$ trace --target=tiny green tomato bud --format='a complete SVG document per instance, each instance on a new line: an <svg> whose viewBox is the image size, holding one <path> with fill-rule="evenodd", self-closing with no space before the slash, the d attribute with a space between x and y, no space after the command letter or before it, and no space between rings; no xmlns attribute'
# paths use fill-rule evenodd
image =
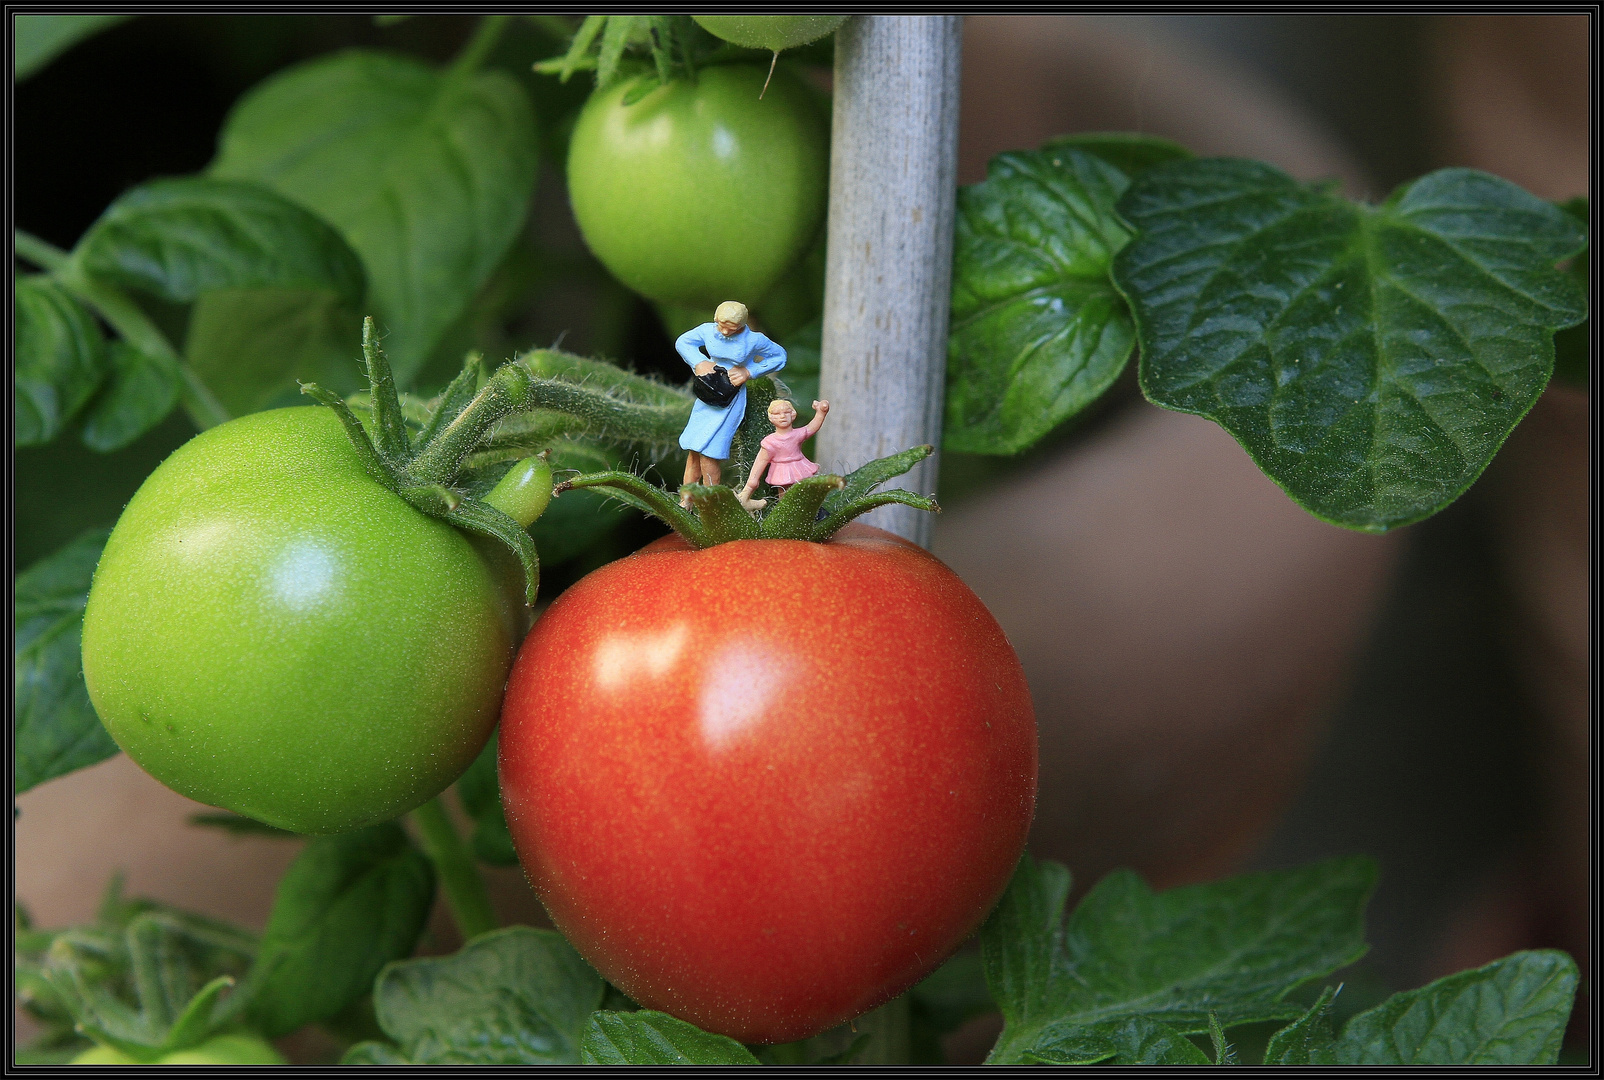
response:
<svg viewBox="0 0 1604 1080"><path fill-rule="evenodd" d="M513 466L482 501L513 518L526 528L541 516L552 498L553 475L550 464L542 455L524 459Z"/></svg>

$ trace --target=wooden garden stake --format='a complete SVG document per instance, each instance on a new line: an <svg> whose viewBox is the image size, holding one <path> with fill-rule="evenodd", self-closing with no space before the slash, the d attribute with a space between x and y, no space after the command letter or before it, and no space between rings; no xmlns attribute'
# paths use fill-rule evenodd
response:
<svg viewBox="0 0 1604 1080"><path fill-rule="evenodd" d="M818 438L819 463L826 471L845 473L867 462L923 443L940 444L953 245L962 17L862 15L851 18L837 31L820 395L838 406ZM868 513L867 521L929 547L932 515L903 506L887 506ZM935 492L938 456L933 455L917 466L897 485L925 495Z"/></svg>

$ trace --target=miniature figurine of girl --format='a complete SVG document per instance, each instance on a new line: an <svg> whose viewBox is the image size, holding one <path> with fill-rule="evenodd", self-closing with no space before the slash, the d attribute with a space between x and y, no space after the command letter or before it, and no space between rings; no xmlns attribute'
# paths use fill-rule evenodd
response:
<svg viewBox="0 0 1604 1080"><path fill-rule="evenodd" d="M744 384L748 379L780 370L786 363L786 351L763 334L747 328L748 309L737 301L725 301L716 308L713 322L702 324L679 336L674 346L698 379L727 369L727 381L735 390L734 398L722 407L698 396L679 445L688 452L683 483L688 485L699 481L710 486L720 484L722 460L729 458L732 439L744 416L747 396ZM681 497L681 505L689 507L689 494Z"/></svg>
<svg viewBox="0 0 1604 1080"><path fill-rule="evenodd" d="M802 428L794 428L797 412L793 402L783 398L777 398L768 406L767 417L776 430L763 438L744 487L736 496L742 506L749 510L762 509L768 500L755 500L751 497L767 464L766 482L783 492L799 481L818 473L819 466L805 457L800 446L821 428L830 407L828 400L815 400L812 404L815 414L811 421Z"/></svg>

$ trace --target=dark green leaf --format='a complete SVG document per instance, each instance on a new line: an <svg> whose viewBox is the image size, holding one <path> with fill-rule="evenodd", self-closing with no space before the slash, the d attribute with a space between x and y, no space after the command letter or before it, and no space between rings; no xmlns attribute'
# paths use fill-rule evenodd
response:
<svg viewBox="0 0 1604 1080"><path fill-rule="evenodd" d="M1517 953L1485 966L1442 978L1420 989L1397 994L1379 1006L1351 1019L1334 1047L1338 1064L1449 1064L1544 1065L1555 1064L1574 1000L1578 977L1577 965L1563 952L1546 950Z"/></svg>
<svg viewBox="0 0 1604 1080"><path fill-rule="evenodd" d="M509 76L492 70L454 78L408 57L370 52L348 51L310 61L273 76L244 97L224 124L214 175L261 181L335 225L361 257L367 270L369 294L399 385L408 385L445 331L450 328L521 231L536 174L536 127L525 93Z"/></svg>
<svg viewBox="0 0 1604 1080"><path fill-rule="evenodd" d="M128 19L130 15L15 15L14 20L14 81L20 83L78 42Z"/></svg>
<svg viewBox="0 0 1604 1080"><path fill-rule="evenodd" d="M1336 524L1376 533L1417 521L1441 509L1467 489L1541 392L1553 368L1553 332L1586 316L1585 298L1574 280L1554 267L1585 244L1586 232L1570 215L1499 178L1467 169L1443 169L1401 188L1379 208L1351 203L1323 187L1300 184L1266 164L1211 158L1173 163L1142 173L1118 205L1140 234L1114 261L1114 279L1133 307L1141 342L1141 387L1156 405L1213 418L1239 440L1262 469L1312 514Z"/></svg>
<svg viewBox="0 0 1604 1080"><path fill-rule="evenodd" d="M312 839L281 880L252 974L255 990L250 1010L258 1027L271 1038L288 1033L307 1023L333 1017L370 990L380 969L392 961L412 954L433 904L435 883L432 863L413 846L400 826L392 822L359 831Z"/></svg>
<svg viewBox="0 0 1604 1080"><path fill-rule="evenodd" d="M361 319L332 293L297 289L221 290L203 295L191 310L184 358L233 416L270 408L306 404L299 391L299 382L315 382L343 395L356 391L361 383L360 352Z"/></svg>
<svg viewBox="0 0 1604 1080"><path fill-rule="evenodd" d="M109 531L100 529L87 531L62 550L19 575L15 582L15 794L19 794L45 781L108 758L119 751L92 708L82 673L81 636L83 613L93 573Z"/></svg>
<svg viewBox="0 0 1604 1080"><path fill-rule="evenodd" d="M412 1061L428 1064L515 1064L578 1063L581 1035L592 1011L602 1002L604 982L556 932L513 926L479 936L453 956L410 960L389 965L380 975L375 987L375 1007L381 1026Z"/></svg>
<svg viewBox="0 0 1604 1080"><path fill-rule="evenodd" d="M1008 889L980 931L984 973L990 996L998 1005L1010 1027L1041 1027L1062 1015L1071 976L1064 944L1063 916L1071 885L1070 872L1061 864L1049 861L1039 863L1027 852L1022 855Z"/></svg>
<svg viewBox="0 0 1604 1080"><path fill-rule="evenodd" d="M1057 1038L1043 1040L1024 1054L1025 1060L1047 1064L1089 1064L1113 1058L1113 1064L1156 1064L1163 1065L1210 1064L1210 1059L1186 1036L1168 1025L1144 1016L1131 1017L1093 1029L1077 1029Z"/></svg>
<svg viewBox="0 0 1604 1080"><path fill-rule="evenodd" d="M1333 1033L1330 1014L1332 1003L1337 991L1327 985L1318 999L1302 1017L1272 1035L1265 1050L1264 1063L1294 1065L1321 1064L1336 1064Z"/></svg>
<svg viewBox="0 0 1604 1080"><path fill-rule="evenodd" d="M107 366L104 338L95 317L61 286L42 274L18 277L14 284L16 346L14 440L19 447L50 442L74 414L92 397L105 377Z"/></svg>
<svg viewBox="0 0 1604 1080"><path fill-rule="evenodd" d="M581 1061L586 1064L617 1065L675 1065L698 1064L721 1065L757 1065L759 1060L741 1044L725 1036L710 1033L662 1012L642 1010L633 1012L594 1012L585 1027L581 1048Z"/></svg>
<svg viewBox="0 0 1604 1080"><path fill-rule="evenodd" d="M1044 142L1040 150L1074 149L1092 154L1115 166L1129 178L1149 168L1175 160L1191 158L1193 154L1180 144L1159 137L1132 133L1104 132L1085 132L1058 136Z"/></svg>
<svg viewBox="0 0 1604 1080"><path fill-rule="evenodd" d="M1109 279L1110 262L1130 237L1113 208L1129 182L1119 169L1089 152L1066 148L1001 154L990 162L987 180L959 191L953 276L952 324L949 338L944 446L951 451L997 454L1019 453L1096 400L1116 379L1130 357L1136 337L1128 309Z"/></svg>
<svg viewBox="0 0 1604 1080"><path fill-rule="evenodd" d="M457 790L464 808L476 824L470 842L475 854L480 860L493 865L510 866L518 863L502 807L497 772L497 738L494 732L485 748L457 782Z"/></svg>
<svg viewBox="0 0 1604 1080"><path fill-rule="evenodd" d="M333 227L287 198L258 183L198 176L153 181L129 191L113 202L83 237L75 254L83 269L92 275L175 302L191 302L204 293L220 289L274 287L329 291L351 305L359 305L366 289L362 263Z"/></svg>
<svg viewBox="0 0 1604 1080"><path fill-rule="evenodd" d="M1559 331L1555 339L1555 376L1572 385L1583 387L1589 386L1591 367L1590 319ZM1585 294L1590 296L1589 247L1585 247L1570 262L1569 271ZM1561 208L1585 227L1590 227L1589 200L1585 197L1579 197L1560 204Z"/></svg>
<svg viewBox="0 0 1604 1080"><path fill-rule="evenodd" d="M110 344L107 351L112 377L85 414L81 432L82 441L93 450L110 453L131 443L162 421L178 403L182 387L182 378L175 361L169 357L147 354L119 340Z"/></svg>
<svg viewBox="0 0 1604 1080"><path fill-rule="evenodd" d="M1363 953L1362 912L1374 882L1374 865L1364 859L1338 859L1294 870L1243 875L1220 882L1153 893L1132 871L1116 871L1099 882L1062 926L1060 916L1069 885L1067 871L1053 863L1037 864L1026 854L1007 893L981 932L988 986L1005 1015L1006 1027L988 1061L1014 1064L1050 1046L1061 1061L1069 1047L1082 1054L1103 1052L1131 1017L1163 1023L1183 1035L1208 1030L1210 1012L1225 1026L1297 1015L1282 997L1296 986L1350 963Z"/></svg>

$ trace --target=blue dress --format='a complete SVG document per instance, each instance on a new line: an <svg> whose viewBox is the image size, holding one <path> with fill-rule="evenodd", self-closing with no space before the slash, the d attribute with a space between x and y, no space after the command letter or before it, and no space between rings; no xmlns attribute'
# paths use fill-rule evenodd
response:
<svg viewBox="0 0 1604 1080"><path fill-rule="evenodd" d="M675 348L692 369L710 357L716 364L728 369L743 365L753 377L770 374L783 368L786 361L786 351L763 334L746 328L731 338L724 337L712 321L685 332L676 341ZM696 399L690 419L681 437L680 448L720 460L729 458L732 438L745 415L747 394L744 384L728 407L718 408ZM697 346L705 346L708 355L704 357Z"/></svg>

